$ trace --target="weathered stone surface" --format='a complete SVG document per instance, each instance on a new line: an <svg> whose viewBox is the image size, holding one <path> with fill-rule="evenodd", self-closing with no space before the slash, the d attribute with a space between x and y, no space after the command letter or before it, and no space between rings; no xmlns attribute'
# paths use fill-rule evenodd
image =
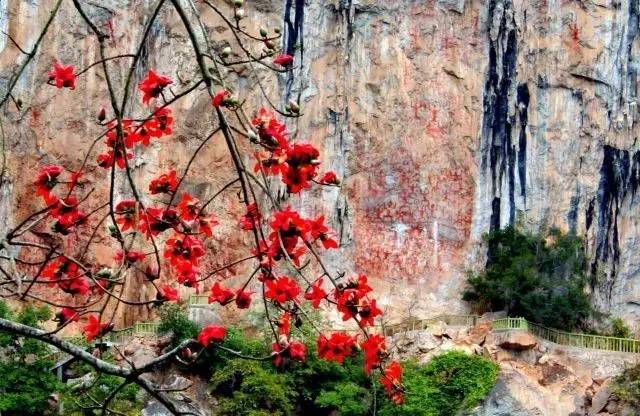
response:
<svg viewBox="0 0 640 416"><path fill-rule="evenodd" d="M570 415L575 408L572 403L562 402L558 396L546 389L542 388L536 383L518 371L504 368L501 372L497 383L490 393L481 407L472 412L473 416L553 416Z"/></svg>
<svg viewBox="0 0 640 416"><path fill-rule="evenodd" d="M501 347L505 349L520 351L534 349L538 344L537 339L529 333L524 331L505 331L507 332L496 333L492 334L494 338L493 342Z"/></svg>
<svg viewBox="0 0 640 416"><path fill-rule="evenodd" d="M492 322L481 322L475 326L465 331L460 333L460 338L470 343L481 345L483 344L487 335L491 332L492 328Z"/></svg>

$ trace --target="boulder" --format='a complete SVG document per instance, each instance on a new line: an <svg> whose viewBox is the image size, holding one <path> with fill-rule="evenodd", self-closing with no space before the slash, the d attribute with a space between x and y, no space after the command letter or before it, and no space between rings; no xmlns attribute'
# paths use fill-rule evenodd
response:
<svg viewBox="0 0 640 416"><path fill-rule="evenodd" d="M464 11L465 0L437 0L437 2L438 6L447 10L455 11L456 12L462 14Z"/></svg>
<svg viewBox="0 0 640 416"><path fill-rule="evenodd" d="M528 350L535 348L538 344L536 338L531 334L527 332L523 331L509 331L500 334L497 338L497 345L504 349L511 350L515 350L519 351Z"/></svg>
<svg viewBox="0 0 640 416"><path fill-rule="evenodd" d="M594 416L604 411L605 407L608 405L611 394L611 379L608 379L602 384L596 392L592 399L591 406L588 415L590 416Z"/></svg>
<svg viewBox="0 0 640 416"><path fill-rule="evenodd" d="M447 327L446 323L442 321L438 321L434 323L429 325L428 329L431 334L436 337L442 337L446 335L446 331Z"/></svg>
<svg viewBox="0 0 640 416"><path fill-rule="evenodd" d="M471 412L470 416L563 416L572 414L575 410L574 397L563 397L539 385L536 380L516 370L503 367L497 382L493 389L489 392L482 405Z"/></svg>
<svg viewBox="0 0 640 416"><path fill-rule="evenodd" d="M488 321L484 322L481 322L476 325L468 330L461 338L467 342L479 345L483 345L487 336L492 330L492 323Z"/></svg>

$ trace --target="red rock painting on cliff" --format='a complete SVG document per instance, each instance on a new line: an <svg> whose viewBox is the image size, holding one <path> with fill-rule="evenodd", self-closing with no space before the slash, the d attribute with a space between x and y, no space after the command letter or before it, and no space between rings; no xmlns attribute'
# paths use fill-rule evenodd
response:
<svg viewBox="0 0 640 416"><path fill-rule="evenodd" d="M463 245L469 235L472 214L470 201L473 196L473 184L471 179L462 169L450 169L424 177L419 164L412 160L405 149L400 149L373 169L378 174L359 179L350 194L357 206L354 225L355 257L356 268L360 271L387 281L398 281L414 283L422 279L428 284L431 276L448 271L462 254Z"/></svg>

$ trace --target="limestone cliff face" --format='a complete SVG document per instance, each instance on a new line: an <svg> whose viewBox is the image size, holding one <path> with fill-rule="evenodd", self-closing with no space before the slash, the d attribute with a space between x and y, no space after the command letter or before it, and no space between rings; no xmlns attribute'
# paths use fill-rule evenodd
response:
<svg viewBox="0 0 640 416"><path fill-rule="evenodd" d="M342 189L321 189L310 196L290 198L290 203L308 213L325 212L340 238L341 249L329 257L330 268L370 274L392 310L422 315L466 310L458 295L465 282L465 271L483 263L482 233L516 222L535 230L554 226L586 237L591 258L594 298L601 307L632 322L640 312L640 263L635 253L640 244L640 228L636 192L640 184L640 146L637 142L637 107L639 6L637 0L423 0L247 0L248 15L262 19L264 25L284 27L284 48L297 56L296 77L283 76L266 87L282 105L289 97L300 98L306 116L290 126L298 138L310 140L324 151L323 166L336 170L343 179ZM8 136L9 177L0 190L0 229L36 206L25 173L44 161L76 161L97 129L85 121L104 105L101 71L90 72L72 95L45 87L46 73L54 57L81 67L95 61L97 45L74 10L67 5L57 18L39 56L29 68L15 93L26 102L24 115L10 109ZM149 67L175 72L174 78L187 79L194 73L187 39L174 13L166 9L151 34L138 80ZM111 33L111 53L127 53L155 1L105 0L87 3L87 12ZM33 43L53 1L4 0L0 2L0 27L26 47ZM209 105L203 97L176 105L177 143L193 150ZM207 192L224 182L225 148L213 145L194 166L200 174L215 172L204 180L188 184L198 192ZM2 36L0 40L1 83L5 84L21 54ZM136 160L138 167L157 159L163 168L187 160L186 152L161 153L152 147ZM136 179L144 181L157 172L138 170ZM233 221L229 218L222 231L233 231ZM243 241L234 238L232 246L239 249ZM224 34L223 28L212 23L210 28ZM234 74L241 84L246 73ZM206 19L215 17L202 9Z"/></svg>

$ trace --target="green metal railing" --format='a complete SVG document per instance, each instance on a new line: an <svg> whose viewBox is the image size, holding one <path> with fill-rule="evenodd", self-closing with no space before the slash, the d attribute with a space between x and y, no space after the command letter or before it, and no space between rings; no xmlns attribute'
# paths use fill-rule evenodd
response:
<svg viewBox="0 0 640 416"><path fill-rule="evenodd" d="M385 336L390 336L394 334L414 330L423 330L438 322L443 322L448 325L453 326L474 326L479 321L480 317L476 315L439 315L434 317L423 319L410 319L404 322L385 326L384 331Z"/></svg>
<svg viewBox="0 0 640 416"><path fill-rule="evenodd" d="M628 353L640 353L640 340L578 333L572 333L561 331L530 322L523 318L506 317L491 321L493 331L516 330L526 330L538 337L560 345L603 350ZM442 315L432 318L417 320L412 320L397 324L386 326L384 331L387 336L411 330L426 329L435 322L442 321L448 325L463 326L473 326L480 321L480 317L473 315Z"/></svg>
<svg viewBox="0 0 640 416"><path fill-rule="evenodd" d="M191 295L188 301L188 305L192 307L200 307L209 306L208 297L208 295Z"/></svg>
<svg viewBox="0 0 640 416"><path fill-rule="evenodd" d="M576 333L571 333L549 328L530 322L523 318L506 317L491 321L493 331L515 330L526 330L538 337L561 345L629 353L640 353L640 340ZM443 322L447 325L470 327L474 326L482 319L477 315L439 315L434 317L423 319L412 318L402 322L383 326L385 336L416 330L424 330L439 322ZM139 322L130 327L112 331L108 336L108 341L115 343L123 343L136 335L152 335L158 332L159 322ZM190 295L188 302L189 307L203 307L208 306L208 295ZM70 337L66 339L72 342L81 340L81 337Z"/></svg>

